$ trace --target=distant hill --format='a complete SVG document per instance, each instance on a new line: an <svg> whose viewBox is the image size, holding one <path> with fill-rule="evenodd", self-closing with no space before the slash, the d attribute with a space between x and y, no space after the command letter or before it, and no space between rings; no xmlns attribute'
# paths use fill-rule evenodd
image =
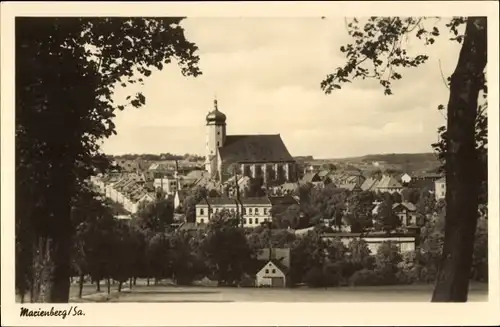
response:
<svg viewBox="0 0 500 327"><path fill-rule="evenodd" d="M371 154L363 156L333 159L319 159L313 161L321 164L329 162L334 164L345 165L347 164L357 166L362 169L368 169L368 166L372 166L372 169L393 169L410 172L415 171L435 171L441 164L435 153L391 153L389 154ZM377 162L379 166L372 165Z"/></svg>

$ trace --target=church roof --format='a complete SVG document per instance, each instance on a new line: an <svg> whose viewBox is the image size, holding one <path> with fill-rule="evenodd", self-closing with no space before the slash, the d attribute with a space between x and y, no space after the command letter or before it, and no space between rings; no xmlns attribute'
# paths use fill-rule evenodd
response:
<svg viewBox="0 0 500 327"><path fill-rule="evenodd" d="M243 163L278 162L293 162L294 160L288 151L279 134L267 135L227 135L223 147L219 148L219 152L222 160L225 161Z"/></svg>

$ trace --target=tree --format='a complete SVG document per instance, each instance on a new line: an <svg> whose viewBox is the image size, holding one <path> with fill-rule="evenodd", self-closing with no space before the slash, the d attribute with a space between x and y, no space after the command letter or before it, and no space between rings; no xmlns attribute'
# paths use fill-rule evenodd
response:
<svg viewBox="0 0 500 327"><path fill-rule="evenodd" d="M296 240L293 244L291 250L291 262L293 262L290 272L293 283L298 283L303 282L307 272L315 267L321 269L323 269L326 257L326 252L327 244L322 238L320 232L312 231Z"/></svg>
<svg viewBox="0 0 500 327"><path fill-rule="evenodd" d="M402 257L399 248L394 244L389 241L384 241L379 247L375 256L375 267L376 271L380 274L381 280L386 284L394 284L397 280L396 275L398 271L398 264L402 261Z"/></svg>
<svg viewBox="0 0 500 327"><path fill-rule="evenodd" d="M260 178L251 178L248 185L243 191L243 196L246 197L262 197L266 194L264 189L263 188L264 183L262 177L258 177Z"/></svg>
<svg viewBox="0 0 500 327"><path fill-rule="evenodd" d="M239 223L235 216L231 212L225 211L221 211L214 214L212 219L208 225L206 236L200 246L201 251L208 262L208 265L213 275L217 276L217 279L220 285L233 285L239 282L249 263L250 263L252 251L248 243L243 229L239 227Z"/></svg>
<svg viewBox="0 0 500 327"><path fill-rule="evenodd" d="M112 119L116 110L123 110L127 106L139 107L145 103L145 97L141 94L127 96L124 104L117 103L113 97L115 88L143 82L143 78L151 75L153 67L160 70L175 58L184 75L196 76L200 74L197 65L196 46L185 39L183 29L179 24L182 18L157 18L153 19L120 17L110 18L83 18L23 17L16 20L16 219L22 220L21 225L31 229L24 248L33 248L33 265L36 302L67 302L69 297L69 287L71 236L70 203L82 182L108 161L100 152L99 146L102 139L116 133Z"/></svg>
<svg viewBox="0 0 500 327"><path fill-rule="evenodd" d="M347 199L348 213L346 216L346 220L351 229L351 232L361 232L372 225L372 215L373 203L375 199L373 192L367 191L363 191L358 193L356 192L351 194Z"/></svg>
<svg viewBox="0 0 500 327"><path fill-rule="evenodd" d="M418 198L418 202L416 204L416 209L418 214L419 214L421 222L425 222L431 215L435 213L436 209L436 203L434 195L429 192L430 191L423 190L420 194Z"/></svg>
<svg viewBox="0 0 500 327"><path fill-rule="evenodd" d="M165 232L168 226L173 223L174 213L174 206L171 200L163 199L157 199L150 203L148 203L137 212L135 219L137 219L137 226L142 229L146 229L150 230L154 232Z"/></svg>
<svg viewBox="0 0 500 327"><path fill-rule="evenodd" d="M108 237L114 231L113 212L113 208L108 201L104 201L88 187L84 187L79 193L77 199L74 201L71 213L71 218L75 231L72 240L72 268L79 278L79 298L82 294L83 284L85 275L89 274L94 277L98 276L102 271L107 269L102 265L112 259L111 252L100 248L103 241L103 237ZM99 277L95 281L100 281Z"/></svg>
<svg viewBox="0 0 500 327"><path fill-rule="evenodd" d="M391 194L386 194L385 199L379 205L377 214L375 215L376 221L376 225L380 228L386 231L390 231L395 229L401 225L399 218L395 213L393 209L393 200Z"/></svg>
<svg viewBox="0 0 500 327"><path fill-rule="evenodd" d="M478 102L481 91L486 91L486 81L484 73L487 61L487 17L454 17L446 25L454 36L450 38L462 44L456 69L449 80L450 94L447 107L447 127L440 129L443 139L437 147L442 155L446 176L446 224L441 266L432 301L463 302L467 300L468 289L478 214L481 186L484 185L486 154L484 150L487 132L482 107ZM403 78L399 71L403 67L417 67L427 62L428 56L421 54L412 57L407 51L405 41L410 34L424 41L426 45L432 45L440 34L440 29L435 25L426 27L423 23L433 23L431 18L372 17L362 26L356 18L348 24L348 33L356 41L340 48L347 58L347 63L326 77L321 84L322 89L327 93L341 88L341 84L357 78L374 78L379 81L386 95L392 94L392 82ZM459 30L465 23L465 30L462 35Z"/></svg>
<svg viewBox="0 0 500 327"><path fill-rule="evenodd" d="M202 187L195 187L188 196L186 196L183 202L183 207L185 211L186 219L187 222L195 222L196 218L196 206L200 201L208 196L208 191L206 188Z"/></svg>

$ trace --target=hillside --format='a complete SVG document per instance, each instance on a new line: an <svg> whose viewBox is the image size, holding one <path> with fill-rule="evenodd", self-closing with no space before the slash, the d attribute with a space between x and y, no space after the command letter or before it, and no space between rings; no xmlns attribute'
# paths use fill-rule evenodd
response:
<svg viewBox="0 0 500 327"><path fill-rule="evenodd" d="M330 159L316 159L312 161L317 164L322 164L331 163L342 166L347 165L357 167L363 170L375 170L379 169L383 170L388 169L410 172L425 171L435 171L441 164L435 153L391 153L389 154L373 154L357 157L340 158Z"/></svg>

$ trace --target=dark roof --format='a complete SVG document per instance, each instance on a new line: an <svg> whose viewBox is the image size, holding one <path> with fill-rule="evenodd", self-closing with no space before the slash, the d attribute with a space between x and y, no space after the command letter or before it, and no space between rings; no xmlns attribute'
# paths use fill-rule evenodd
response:
<svg viewBox="0 0 500 327"><path fill-rule="evenodd" d="M289 205L298 204L296 200L291 196L290 195L287 195L283 196L275 196L269 197L269 199L272 205Z"/></svg>
<svg viewBox="0 0 500 327"><path fill-rule="evenodd" d="M217 100L214 100L214 110L208 113L206 117L206 121L208 122L225 123L226 119L226 115L219 111L218 108L217 104Z"/></svg>
<svg viewBox="0 0 500 327"><path fill-rule="evenodd" d="M225 197L214 197L210 198L207 198L204 202L200 202L204 204L207 203L211 205L236 205L236 200L234 199L229 198Z"/></svg>
<svg viewBox="0 0 500 327"><path fill-rule="evenodd" d="M258 205L270 205L271 203L268 197L245 197L244 198L240 198L240 202L244 205L253 205L251 204Z"/></svg>
<svg viewBox="0 0 500 327"><path fill-rule="evenodd" d="M302 177L301 182L308 183L308 182L310 183L316 181L320 181L320 178L318 174L313 172L308 172Z"/></svg>
<svg viewBox="0 0 500 327"><path fill-rule="evenodd" d="M225 161L243 163L268 162L294 162L293 158L288 151L279 134L273 135L231 135L227 136L223 147L219 148L219 152L222 160Z"/></svg>
<svg viewBox="0 0 500 327"><path fill-rule="evenodd" d="M270 261L276 266L285 274L287 274L289 269L288 267L284 265L284 264L281 260L273 259Z"/></svg>

